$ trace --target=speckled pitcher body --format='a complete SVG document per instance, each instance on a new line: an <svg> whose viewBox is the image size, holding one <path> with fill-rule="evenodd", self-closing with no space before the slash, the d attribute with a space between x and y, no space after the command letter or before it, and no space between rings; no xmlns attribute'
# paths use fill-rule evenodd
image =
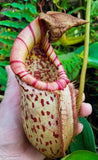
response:
<svg viewBox="0 0 98 160"><path fill-rule="evenodd" d="M48 40L47 35L47 24L43 21L43 17L38 17L32 22L23 30L20 33L17 37L13 45L10 58L11 67L16 75L20 87L21 93L21 114L23 126L26 135L31 144L39 151L48 157L53 158L63 157L71 141L75 134L77 126L76 98L74 86L73 85L68 78L65 72L63 67ZM52 39L57 39L55 32L54 31ZM51 15L49 11L49 13L51 18L53 11ZM50 27L50 21L48 27ZM55 23L55 17L54 20L54 25ZM72 25L75 26L76 24ZM60 37L60 33L59 36Z"/></svg>

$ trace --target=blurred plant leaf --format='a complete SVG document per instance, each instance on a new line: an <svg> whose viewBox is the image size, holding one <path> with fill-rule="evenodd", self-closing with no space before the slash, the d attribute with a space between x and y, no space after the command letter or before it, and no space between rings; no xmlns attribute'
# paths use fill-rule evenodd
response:
<svg viewBox="0 0 98 160"><path fill-rule="evenodd" d="M14 32L10 31L4 31L1 33L1 37L2 36L9 38L11 37L15 39L17 37L18 33L19 32L16 32L12 31Z"/></svg>
<svg viewBox="0 0 98 160"><path fill-rule="evenodd" d="M75 37L66 37L64 33L61 38L60 37L59 41L62 46L69 45L74 45L79 43L83 41L85 36L84 35Z"/></svg>
<svg viewBox="0 0 98 160"><path fill-rule="evenodd" d="M29 3L26 3L26 5L24 4L22 4L14 2L15 3L8 3L4 4L4 7L11 6L15 8L20 9L20 11L25 9L29 9L30 10L32 14L37 14L37 11L35 6ZM18 9L18 11L17 14L19 11Z"/></svg>
<svg viewBox="0 0 98 160"><path fill-rule="evenodd" d="M62 160L98 160L98 155L92 152L83 150L80 150L76 151L61 159Z"/></svg>
<svg viewBox="0 0 98 160"><path fill-rule="evenodd" d="M98 42L96 42L89 45L89 50L88 63L88 67L92 67L98 69ZM76 52L74 53L81 54L84 50L84 46L82 46L73 52ZM81 56L82 58L84 57L82 56Z"/></svg>
<svg viewBox="0 0 98 160"><path fill-rule="evenodd" d="M26 8L30 10L32 14L37 15L38 15L37 11L35 6L29 3L27 5L26 3Z"/></svg>
<svg viewBox="0 0 98 160"><path fill-rule="evenodd" d="M81 6L83 7L80 7L76 8L71 11L68 12L68 14L72 14L80 10L85 10L85 7Z"/></svg>
<svg viewBox="0 0 98 160"><path fill-rule="evenodd" d="M36 3L37 3L38 0L32 0Z"/></svg>
<svg viewBox="0 0 98 160"><path fill-rule="evenodd" d="M98 16L98 0L94 1L92 1L91 16Z"/></svg>
<svg viewBox="0 0 98 160"><path fill-rule="evenodd" d="M22 4L14 2L12 3L6 3L2 6L4 7L11 6L15 8L17 8L23 10L25 6L26 5L22 3Z"/></svg>
<svg viewBox="0 0 98 160"><path fill-rule="evenodd" d="M53 0L53 3L56 4L60 1L58 0Z"/></svg>
<svg viewBox="0 0 98 160"><path fill-rule="evenodd" d="M15 18L20 19L24 18L28 21L26 22L30 22L34 20L34 18L32 14L29 9L26 9L22 10L18 10L14 11L8 10L4 12L1 12L1 14L3 14L9 17L10 18Z"/></svg>
<svg viewBox="0 0 98 160"><path fill-rule="evenodd" d="M1 42L10 46L12 46L13 42L14 41L10 39L0 38L0 42Z"/></svg>
<svg viewBox="0 0 98 160"><path fill-rule="evenodd" d="M22 17L22 12L19 10L14 11L16 10L7 10L5 11L0 13L1 14L5 15L10 18L14 18L21 19Z"/></svg>
<svg viewBox="0 0 98 160"><path fill-rule="evenodd" d="M79 74L81 67L82 63L80 57L79 59L79 55L78 57L75 53L67 53L69 54L64 54L58 55L58 57L64 68L68 77L71 81L75 80Z"/></svg>
<svg viewBox="0 0 98 160"><path fill-rule="evenodd" d="M23 22L19 22L21 23L15 21L5 20L1 21L0 20L0 25L7 26L8 27L12 27L18 29L20 28L23 29L27 26L27 23Z"/></svg>
<svg viewBox="0 0 98 160"><path fill-rule="evenodd" d="M34 20L34 17L33 17L31 12L27 9L25 9L22 14L22 18L24 18L28 21L26 22L30 22Z"/></svg>
<svg viewBox="0 0 98 160"><path fill-rule="evenodd" d="M88 60L88 67L92 67L98 69L98 59L97 59L93 57L90 57L89 55Z"/></svg>
<svg viewBox="0 0 98 160"><path fill-rule="evenodd" d="M63 0L60 6L60 7L65 8L66 11L68 7L68 1L70 0Z"/></svg>
<svg viewBox="0 0 98 160"><path fill-rule="evenodd" d="M83 117L81 118L79 118L79 120L83 125L83 129L82 133L81 133L75 137L74 138L73 142L71 142L70 147L71 152L73 152L77 150L88 150L94 152L96 152L96 148L95 144L94 135L91 127L90 126L90 125L87 120Z"/></svg>
<svg viewBox="0 0 98 160"><path fill-rule="evenodd" d="M9 48L4 48L0 50L0 55L4 55L5 57L9 57L10 55L11 48L7 49Z"/></svg>
<svg viewBox="0 0 98 160"><path fill-rule="evenodd" d="M4 66L9 65L10 65L10 62L8 61L2 61L0 62L0 66L6 67Z"/></svg>
<svg viewBox="0 0 98 160"><path fill-rule="evenodd" d="M7 75L6 70L2 67L0 67L0 83L2 86L6 86L7 80Z"/></svg>

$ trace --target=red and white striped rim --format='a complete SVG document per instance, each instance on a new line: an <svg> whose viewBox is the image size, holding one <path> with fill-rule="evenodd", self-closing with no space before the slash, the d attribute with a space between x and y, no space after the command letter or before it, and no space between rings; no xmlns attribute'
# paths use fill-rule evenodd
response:
<svg viewBox="0 0 98 160"><path fill-rule="evenodd" d="M22 80L23 81L28 84L38 89L43 90L52 90L50 91L59 90L63 90L70 81L69 80L66 74L62 65L54 51L47 38L43 45L45 51L47 55L57 68L58 70L59 80L53 82L49 82L49 83L41 81L35 78L30 74L28 72L25 65L25 61L26 57L29 53L31 48L40 41L43 34L43 28L42 24L39 19L39 17L32 22L23 30L20 33L17 37L13 45L11 52L10 61L11 67L15 74L19 76Z"/></svg>

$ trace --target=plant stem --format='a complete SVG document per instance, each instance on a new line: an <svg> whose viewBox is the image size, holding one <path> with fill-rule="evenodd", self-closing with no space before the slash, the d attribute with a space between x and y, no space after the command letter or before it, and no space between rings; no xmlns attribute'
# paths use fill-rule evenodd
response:
<svg viewBox="0 0 98 160"><path fill-rule="evenodd" d="M85 38L84 49L84 53L83 64L81 73L80 78L80 82L79 91L77 99L77 106L76 104L77 108L77 112L79 112L81 106L83 93L84 91L85 81L87 66L88 59L89 45L89 37L90 27L90 23L87 23L85 29ZM86 15L86 20L90 22L90 17L91 3L92 0L87 0L87 4Z"/></svg>
<svg viewBox="0 0 98 160"><path fill-rule="evenodd" d="M79 6L81 7L83 3L82 0L79 0ZM81 9L80 12L80 18L83 18L83 13Z"/></svg>

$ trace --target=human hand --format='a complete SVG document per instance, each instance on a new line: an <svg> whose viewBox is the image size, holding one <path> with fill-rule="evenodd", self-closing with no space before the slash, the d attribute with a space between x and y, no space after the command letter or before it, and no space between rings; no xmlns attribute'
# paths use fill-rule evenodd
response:
<svg viewBox="0 0 98 160"><path fill-rule="evenodd" d="M11 69L10 66L7 66L6 68L8 75L8 79L7 88L5 92L4 98L0 105L0 160L6 160L4 159L11 160L43 160L44 158L45 157L34 148L31 145L28 141L26 137L22 128L20 112L20 93L19 86L16 79L14 74Z"/></svg>
<svg viewBox="0 0 98 160"><path fill-rule="evenodd" d="M88 117L92 112L92 108L91 104L87 103L84 102L85 98L85 94L83 92L82 103L80 108L79 115L77 116L82 117ZM79 122L78 123L77 134L76 132L77 135L81 133L83 129L83 124ZM76 97L77 99L78 91L78 90L76 90Z"/></svg>
<svg viewBox="0 0 98 160"><path fill-rule="evenodd" d="M30 145L32 144L30 144L25 136L24 132L22 128L20 112L20 92L18 84L14 74L11 69L10 66L7 66L8 80L7 88L5 92L4 98L0 105L0 158L1 158L0 160L5 160L3 159L7 158L7 160L43 160L44 158L45 157ZM92 108L91 110L91 105L83 102L81 106L80 112L80 116L88 116L90 113L91 115ZM84 126L80 123L78 123L78 129L77 134L78 134L82 131L83 127ZM83 95L83 99L84 101L84 97ZM77 95L77 90L76 93Z"/></svg>

